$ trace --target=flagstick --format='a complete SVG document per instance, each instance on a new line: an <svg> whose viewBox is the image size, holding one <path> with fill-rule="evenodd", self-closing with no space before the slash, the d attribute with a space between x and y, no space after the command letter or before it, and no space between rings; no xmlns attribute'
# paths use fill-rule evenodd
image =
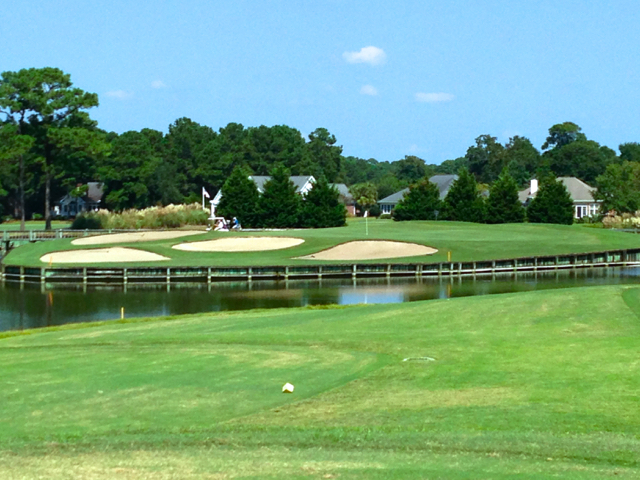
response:
<svg viewBox="0 0 640 480"><path fill-rule="evenodd" d="M368 236L368 212L369 211L365 212L365 220L366 232L366 236Z"/></svg>

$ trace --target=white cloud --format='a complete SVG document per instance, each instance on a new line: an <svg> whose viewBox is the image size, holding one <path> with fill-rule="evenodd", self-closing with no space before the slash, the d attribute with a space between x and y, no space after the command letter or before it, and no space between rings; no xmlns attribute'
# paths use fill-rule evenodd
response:
<svg viewBox="0 0 640 480"><path fill-rule="evenodd" d="M106 96L117 99L121 100L125 100L133 97L133 92L129 92L122 90L114 90L116 91L112 91L106 92Z"/></svg>
<svg viewBox="0 0 640 480"><path fill-rule="evenodd" d="M364 95L376 96L378 93L377 89L374 86L370 85L365 85L360 89L360 93Z"/></svg>
<svg viewBox="0 0 640 480"><path fill-rule="evenodd" d="M386 54L382 49L372 46L362 47L361 51L355 52L343 52L343 58L349 63L367 63L371 65L382 65L386 60Z"/></svg>
<svg viewBox="0 0 640 480"><path fill-rule="evenodd" d="M415 94L415 100L419 102L433 103L440 102L445 102L452 101L455 97L454 95L447 93L427 93L419 92Z"/></svg>
<svg viewBox="0 0 640 480"><path fill-rule="evenodd" d="M168 86L161 80L155 80L151 83L151 87L155 89L158 89L165 88Z"/></svg>

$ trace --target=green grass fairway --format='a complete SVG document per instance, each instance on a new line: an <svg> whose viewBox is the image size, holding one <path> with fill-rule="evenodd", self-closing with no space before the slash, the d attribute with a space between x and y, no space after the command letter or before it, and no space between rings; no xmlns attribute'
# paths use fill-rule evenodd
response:
<svg viewBox="0 0 640 480"><path fill-rule="evenodd" d="M164 319L67 326L38 331L4 333L0 342L0 478L96 479L241 478L441 478L445 479L512 478L637 478L640 474L640 397L638 393L640 361L640 288L613 286L555 290L389 305L294 309L194 315ZM297 387L292 395L281 394L281 386L289 380Z"/></svg>
<svg viewBox="0 0 640 480"><path fill-rule="evenodd" d="M169 266L232 266L299 265L317 263L311 260L296 260L292 258L314 253L353 240L372 240L379 239L412 242L438 248L435 255L398 258L389 261L397 263L446 261L448 252L452 252L452 261L486 260L541 255L550 255L587 252L640 247L640 236L598 228L587 228L579 225L573 226L526 224L489 225L453 222L395 222L391 220L369 220L369 236L365 236L365 224L363 219L351 219L347 227L311 230L295 230L276 232L212 232L180 239L124 244L118 245L144 249L170 258L172 260L126 265ZM221 253L217 252L188 252L172 249L171 246L179 243L234 236L264 236L290 236L303 238L306 242L296 247L281 250L258 252ZM97 247L89 246L74 246L69 239L25 245L14 250L4 260L5 264L32 266L45 265L38 260L42 255L55 251ZM355 263L346 261L317 261L318 263Z"/></svg>
<svg viewBox="0 0 640 480"><path fill-rule="evenodd" d="M12 231L20 231L20 221L12 221L10 222L0 223L0 232L9 230ZM25 224L25 230L44 230L45 226L45 221L26 221ZM69 228L72 222L66 221L52 221L52 229L60 229Z"/></svg>

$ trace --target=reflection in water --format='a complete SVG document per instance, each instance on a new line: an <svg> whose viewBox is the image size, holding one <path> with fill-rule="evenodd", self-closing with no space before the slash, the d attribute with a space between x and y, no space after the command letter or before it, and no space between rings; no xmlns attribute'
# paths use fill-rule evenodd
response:
<svg viewBox="0 0 640 480"><path fill-rule="evenodd" d="M81 287L23 286L7 283L0 287L0 331L21 329L80 322L116 319L120 317L120 308L124 307L126 317L158 316L191 313L262 308L284 308L310 305L374 303L392 303L565 287L608 284L637 283L640 278L640 268L598 268L465 277L375 279L303 281L215 283L211 285L142 287Z"/></svg>

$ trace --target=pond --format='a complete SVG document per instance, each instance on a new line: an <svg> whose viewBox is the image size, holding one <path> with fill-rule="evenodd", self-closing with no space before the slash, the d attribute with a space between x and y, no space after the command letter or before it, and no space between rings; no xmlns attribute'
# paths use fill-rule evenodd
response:
<svg viewBox="0 0 640 480"><path fill-rule="evenodd" d="M0 331L16 330L73 323L116 319L120 317L122 307L126 317L142 317L261 308L285 308L313 305L374 303L393 303L534 290L592 285L640 283L640 267L623 268L598 268L531 273L505 274L470 277L414 278L302 281L215 283L209 286L152 287L138 286L125 288L121 287L81 288L65 287L43 288L39 285L23 285L8 283L0 286Z"/></svg>

